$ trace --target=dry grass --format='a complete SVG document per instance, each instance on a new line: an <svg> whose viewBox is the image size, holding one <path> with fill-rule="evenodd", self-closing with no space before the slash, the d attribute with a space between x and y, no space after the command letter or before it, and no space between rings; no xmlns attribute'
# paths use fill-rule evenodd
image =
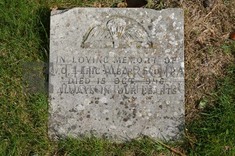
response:
<svg viewBox="0 0 235 156"><path fill-rule="evenodd" d="M185 11L185 51L186 81L186 120L190 120L197 117L198 111L197 104L213 91L216 86L216 80L224 75L224 70L226 66L234 60L233 54L228 54L224 53L222 47L228 40L230 32L234 29L234 14L235 3L231 1L229 7L221 0L217 0L211 8L205 9L202 5L200 0L181 3Z"/></svg>

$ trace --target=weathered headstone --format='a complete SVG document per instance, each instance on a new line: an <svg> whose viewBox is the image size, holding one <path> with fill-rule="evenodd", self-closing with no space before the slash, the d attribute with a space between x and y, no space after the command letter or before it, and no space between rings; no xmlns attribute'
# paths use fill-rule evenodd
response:
<svg viewBox="0 0 235 156"><path fill-rule="evenodd" d="M160 11L138 8L139 9L89 8L75 8L67 11L52 11L51 18L50 47L50 74L49 85L50 93L50 109L49 134L51 138L56 139L67 136L76 137L90 136L103 137L115 141L123 141L132 139L144 135L157 139L161 139L172 140L180 138L183 132L184 120L184 49L183 10L179 9L168 9Z"/></svg>

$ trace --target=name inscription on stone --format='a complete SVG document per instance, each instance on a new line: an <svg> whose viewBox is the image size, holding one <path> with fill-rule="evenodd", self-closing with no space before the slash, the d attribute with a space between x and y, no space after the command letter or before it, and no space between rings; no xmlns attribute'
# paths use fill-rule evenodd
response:
<svg viewBox="0 0 235 156"><path fill-rule="evenodd" d="M182 66L175 64L180 64L175 62L177 58L158 58L148 57L144 58L140 57L123 57L111 58L108 56L102 56L97 58L93 57L82 56L66 58L67 57L58 56L55 61L56 67L53 68L52 74L59 75L61 78L60 82L61 86L57 92L59 94L83 94L92 95L96 94L100 95L117 94L132 94L134 95L139 93L143 95L156 95L175 94L183 92L181 79L181 81L173 78L183 77L184 73ZM160 59L164 62L159 62Z"/></svg>
<svg viewBox="0 0 235 156"><path fill-rule="evenodd" d="M142 135L146 135L158 139L174 139L179 138L183 131L184 119L184 69L183 46L183 19L182 10L178 9L169 9L161 11L157 11L145 9L105 9L77 8L64 12L58 11L52 12L51 23L50 64L50 111L49 134L51 137L56 139L61 137L70 136L78 137L91 135L108 138L115 141L122 141L136 138Z"/></svg>

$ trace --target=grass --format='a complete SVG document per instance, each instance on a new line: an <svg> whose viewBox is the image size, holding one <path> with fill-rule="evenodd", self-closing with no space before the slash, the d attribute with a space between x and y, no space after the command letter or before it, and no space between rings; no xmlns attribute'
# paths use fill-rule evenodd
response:
<svg viewBox="0 0 235 156"><path fill-rule="evenodd" d="M74 155L101 155L99 156L108 155L126 155L130 156L135 155L157 155L160 153L166 153L170 154L171 153L164 148L164 147L157 143L147 138L141 139L142 140L137 140L123 144L116 144L108 142L108 141L96 139L95 138L92 138L88 139L80 140L72 139L68 139L61 142L60 142L59 146L61 147L59 151L58 152L59 155L67 155L65 154Z"/></svg>
<svg viewBox="0 0 235 156"><path fill-rule="evenodd" d="M214 96L216 100L215 105L209 106L203 111L201 112L199 121L195 121L188 125L189 130L190 134L194 134L197 138L195 144L195 148L190 151L191 152L198 155L235 155L235 113L234 115L235 109L235 64L228 69L228 75L223 79L218 82L218 88L216 92L213 96Z"/></svg>
<svg viewBox="0 0 235 156"><path fill-rule="evenodd" d="M30 76L34 70L30 70L31 65L25 68L28 62L37 62L39 63L48 61L49 41L49 28L50 8L60 7L59 8L78 6L93 6L95 0L54 0L49 1L35 0L0 0L0 113L0 155L6 156L11 155L106 155L171 155L175 155L163 145L148 138L137 140L123 144L114 144L107 141L94 138L88 138L83 140L71 139L62 140L58 142L54 142L48 139L47 132L48 110L47 94L43 92L37 92L45 87L41 84L32 92L28 92L25 88L30 87L26 81L25 76ZM206 98L211 98L214 100L206 100L208 104L206 108L196 112L200 116L193 120L187 121L187 129L184 143L177 143L173 144L167 143L170 147L189 155L235 155L235 118L234 114L235 110L235 67L231 66L225 74L222 74L221 69L216 70L217 64L223 68L226 63L231 62L226 58L234 56L235 46L234 41L225 41L222 39L220 46L216 46L211 38L205 39L201 32L202 28L194 22L202 17L195 20L196 16L191 16L192 10L186 10L186 59L187 61L186 66L188 75L196 76L194 80L192 77L186 77L187 88L196 90L188 94L186 105L189 109L195 107L195 102L200 98L199 94ZM201 72L197 66L193 71L193 64L202 68L198 62L202 61L201 56L206 56L209 48L210 65L210 69L220 73L215 76L217 88L213 95L209 94L210 91L205 88L196 89L192 88L200 82L195 82L197 77L194 73ZM97 0L95 1L103 6L111 6L120 1ZM199 44L195 44L194 38L201 36L200 40L209 44L208 48L200 48ZM190 18L195 29L188 28L187 23ZM183 7L191 4L191 0L182 4ZM46 78L42 76L37 81L44 82ZM161 0L159 8L166 5ZM197 95L196 98L190 99L193 93ZM231 5L232 1L226 1L226 5ZM208 75L202 75L202 81ZM206 86L209 85L210 81L206 81ZM231 29L225 25L227 31ZM196 37L194 31L199 32ZM213 61L219 61L216 65ZM219 81L217 79L221 77L224 77ZM195 115L194 110L190 111Z"/></svg>

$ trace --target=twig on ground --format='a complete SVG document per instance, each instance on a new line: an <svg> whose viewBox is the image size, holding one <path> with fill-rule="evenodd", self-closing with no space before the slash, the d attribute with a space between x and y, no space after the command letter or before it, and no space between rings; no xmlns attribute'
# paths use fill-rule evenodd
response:
<svg viewBox="0 0 235 156"><path fill-rule="evenodd" d="M170 146L167 145L159 141L156 142L160 144L163 146L173 152L181 156L186 156L186 155L175 149L170 147Z"/></svg>

